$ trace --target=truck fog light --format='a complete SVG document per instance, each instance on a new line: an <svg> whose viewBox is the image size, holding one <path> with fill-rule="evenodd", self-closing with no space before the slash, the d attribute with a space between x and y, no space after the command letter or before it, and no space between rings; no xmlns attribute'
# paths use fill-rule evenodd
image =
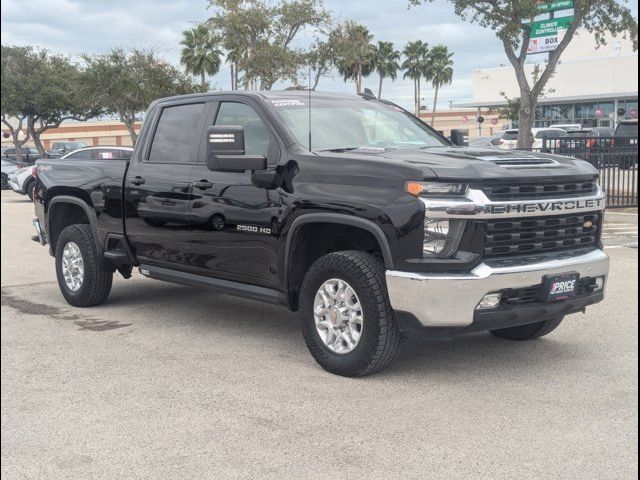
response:
<svg viewBox="0 0 640 480"><path fill-rule="evenodd" d="M485 295L476 308L477 310L486 309L491 309L495 308L500 305L501 299L501 292L495 292Z"/></svg>
<svg viewBox="0 0 640 480"><path fill-rule="evenodd" d="M595 287L593 291L599 291L603 290L604 287L605 277L601 276L602 277L597 277L595 281Z"/></svg>
<svg viewBox="0 0 640 480"><path fill-rule="evenodd" d="M423 258L433 257L431 256L448 257L455 253L462 236L466 223L464 220L452 220L426 217L424 223L424 231Z"/></svg>
<svg viewBox="0 0 640 480"><path fill-rule="evenodd" d="M427 218L424 224L424 231L425 235L424 237L423 252L428 255L431 254L437 254L441 253L445 246L448 233L449 233L449 222L446 220Z"/></svg>

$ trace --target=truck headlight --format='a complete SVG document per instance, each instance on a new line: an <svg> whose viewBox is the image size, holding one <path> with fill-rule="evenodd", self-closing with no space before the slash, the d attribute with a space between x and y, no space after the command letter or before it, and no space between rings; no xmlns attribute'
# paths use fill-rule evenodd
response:
<svg viewBox="0 0 640 480"><path fill-rule="evenodd" d="M405 183L405 190L409 193L416 196L449 197L462 197L468 192L468 185L464 184L452 183L426 182L418 182L410 181Z"/></svg>
<svg viewBox="0 0 640 480"><path fill-rule="evenodd" d="M465 220L453 220L433 218L426 217L424 223L423 257L437 256L442 257L448 257L455 253L459 245L465 225Z"/></svg>

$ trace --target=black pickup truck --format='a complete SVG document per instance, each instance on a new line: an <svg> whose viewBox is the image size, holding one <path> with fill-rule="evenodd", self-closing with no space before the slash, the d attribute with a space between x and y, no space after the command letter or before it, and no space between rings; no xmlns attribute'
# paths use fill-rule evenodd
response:
<svg viewBox="0 0 640 480"><path fill-rule="evenodd" d="M555 329L564 317L602 300L610 262L601 245L604 200L595 169L584 161L544 154L461 148L398 106L370 95L356 96L299 91L214 93L161 99L151 105L131 160L38 161L35 201L37 239L51 250L62 295L71 305L85 308L107 300L115 271L129 279L135 266L147 277L188 285L209 286L221 292L282 305L300 313L302 334L315 360L328 371L349 377L378 372L392 361L402 338L449 336L463 332L490 331L499 338L525 340L540 337Z"/></svg>

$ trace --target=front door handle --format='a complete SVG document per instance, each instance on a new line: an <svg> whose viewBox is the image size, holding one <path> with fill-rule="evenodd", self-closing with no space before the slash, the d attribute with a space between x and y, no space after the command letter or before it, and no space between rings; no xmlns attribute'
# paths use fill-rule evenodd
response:
<svg viewBox="0 0 640 480"><path fill-rule="evenodd" d="M130 178L130 183L137 186L141 185L145 183L145 179L139 176L134 177Z"/></svg>
<svg viewBox="0 0 640 480"><path fill-rule="evenodd" d="M213 183L206 180L202 180L194 182L193 183L193 187L203 190L209 189L213 187Z"/></svg>

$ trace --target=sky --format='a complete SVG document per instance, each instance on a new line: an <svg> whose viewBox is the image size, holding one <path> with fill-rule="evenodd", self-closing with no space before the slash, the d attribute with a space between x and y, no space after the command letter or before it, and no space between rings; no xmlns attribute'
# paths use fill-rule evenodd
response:
<svg viewBox="0 0 640 480"><path fill-rule="evenodd" d="M179 65L181 32L208 18L212 13L205 0L1 0L1 40L3 45L35 45L78 58L81 53L96 54L117 46L132 48L151 48L174 64ZM376 40L392 41L399 50L409 41L420 39L432 45L444 43L454 54L454 76L452 85L440 89L438 109L448 108L450 104L468 101L472 96L472 74L474 68L486 68L508 63L500 44L492 31L463 22L454 14L452 4L444 0L436 0L421 6L408 8L408 0L325 0L325 6L331 13L335 21L354 20L367 26ZM395 82L385 81L382 96L410 108L413 103L413 85L411 80L402 80L401 75ZM323 79L317 89L326 91L355 92L355 85L344 83L339 75L334 74L332 78ZM226 65L210 80L216 89L228 89L230 85L229 70ZM377 93L378 77L374 74L365 80L365 86ZM423 102L431 106L433 90L423 85ZM637 0L631 4L637 13ZM301 37L300 42L304 43L309 40Z"/></svg>

